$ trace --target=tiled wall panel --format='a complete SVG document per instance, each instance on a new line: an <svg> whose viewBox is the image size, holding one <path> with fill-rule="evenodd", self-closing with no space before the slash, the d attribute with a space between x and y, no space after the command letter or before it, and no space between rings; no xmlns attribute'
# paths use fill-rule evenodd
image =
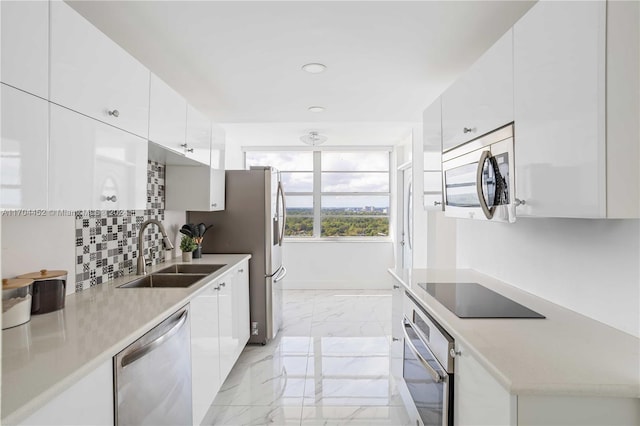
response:
<svg viewBox="0 0 640 426"><path fill-rule="evenodd" d="M103 211L76 211L76 292L118 277L136 272L138 232L142 223L149 219L164 220L165 165L149 161L148 166L147 193L147 210ZM165 261L165 254L159 229L154 225L149 225L143 237L143 247L146 258L151 260L154 265Z"/></svg>

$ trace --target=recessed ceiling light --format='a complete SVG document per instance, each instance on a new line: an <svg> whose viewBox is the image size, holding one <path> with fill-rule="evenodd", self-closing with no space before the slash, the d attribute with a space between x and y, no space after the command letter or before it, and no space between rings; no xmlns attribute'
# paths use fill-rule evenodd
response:
<svg viewBox="0 0 640 426"><path fill-rule="evenodd" d="M309 63L302 66L302 70L307 72L309 73L316 74L321 73L325 71L327 67L323 64L319 63Z"/></svg>
<svg viewBox="0 0 640 426"><path fill-rule="evenodd" d="M324 112L325 108L321 106L310 106L308 109L308 111L316 113Z"/></svg>

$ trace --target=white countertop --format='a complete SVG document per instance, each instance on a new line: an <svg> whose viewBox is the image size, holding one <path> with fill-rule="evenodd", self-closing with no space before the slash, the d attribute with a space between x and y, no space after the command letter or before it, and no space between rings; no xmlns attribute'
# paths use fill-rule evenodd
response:
<svg viewBox="0 0 640 426"><path fill-rule="evenodd" d="M251 256L243 254L224 255L203 255L201 259L194 259L192 264L226 264L207 278L189 288L135 288L117 289L116 287L138 277L134 275L125 276L74 294L67 295L64 309L46 314L32 316L29 323L2 331L2 423L15 423L24 418L98 366L111 358L171 314L186 304L214 280ZM177 258L150 268L150 272L181 262Z"/></svg>
<svg viewBox="0 0 640 426"><path fill-rule="evenodd" d="M562 395L640 398L640 339L577 313L523 291L498 280L471 270L415 270L388 271L415 296L441 325L464 347L512 394L523 395ZM427 282L476 282L544 315L547 319L460 319L416 284Z"/></svg>

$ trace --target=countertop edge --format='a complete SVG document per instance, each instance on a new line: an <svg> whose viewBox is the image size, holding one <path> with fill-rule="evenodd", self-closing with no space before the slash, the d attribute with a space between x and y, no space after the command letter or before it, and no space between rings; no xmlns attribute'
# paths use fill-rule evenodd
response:
<svg viewBox="0 0 640 426"><path fill-rule="evenodd" d="M405 278L401 277L394 268L388 268L388 273L408 291L443 327L473 355L484 368L512 395L525 396L579 396L623 398L640 398L640 390L628 385L611 385L591 386L563 384L559 383L538 384L521 383L515 384L491 362L453 326L433 309L429 305L423 298L412 290L411 285L406 283Z"/></svg>
<svg viewBox="0 0 640 426"><path fill-rule="evenodd" d="M73 372L62 377L56 382L12 411L7 413L5 404L2 405L2 413L1 424L18 424L63 392L68 389L104 362L110 359L147 332L164 319L187 304L201 293L219 277L224 275L237 265L251 258L252 254L221 254L205 256L238 256L234 263L230 263L224 268L212 273L210 279L185 292L184 297L170 307L161 311L152 320L141 325L130 335L124 337L116 344L106 348L101 353L85 363L77 367ZM154 266L151 271L157 270L173 264L179 264L183 263L180 258L175 258ZM137 275L131 275L105 282L100 285L112 285L116 281L128 281L136 279ZM203 260L195 263L210 263Z"/></svg>

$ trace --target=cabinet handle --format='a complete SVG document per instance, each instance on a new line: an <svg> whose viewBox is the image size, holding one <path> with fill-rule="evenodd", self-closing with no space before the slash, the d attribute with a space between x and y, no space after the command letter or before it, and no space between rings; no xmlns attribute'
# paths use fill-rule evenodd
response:
<svg viewBox="0 0 640 426"><path fill-rule="evenodd" d="M119 111L116 109L108 111L108 113L111 117L112 116L116 118L119 117Z"/></svg>
<svg viewBox="0 0 640 426"><path fill-rule="evenodd" d="M398 289L401 288L397 285L393 285L393 289Z"/></svg>
<svg viewBox="0 0 640 426"><path fill-rule="evenodd" d="M217 207L217 203L212 203L211 206L213 207Z"/></svg>
<svg viewBox="0 0 640 426"><path fill-rule="evenodd" d="M435 206L442 205L442 202L438 201L434 201L433 204Z"/></svg>
<svg viewBox="0 0 640 426"><path fill-rule="evenodd" d="M461 355L461 351L457 351L453 348L451 348L449 354L451 358L455 358L457 356Z"/></svg>
<svg viewBox="0 0 640 426"><path fill-rule="evenodd" d="M399 341L401 339L394 337L392 337L392 341L395 342Z"/></svg>
<svg viewBox="0 0 640 426"><path fill-rule="evenodd" d="M470 128L464 127L463 129L463 133L469 133L474 132L477 130L474 128Z"/></svg>
<svg viewBox="0 0 640 426"><path fill-rule="evenodd" d="M220 287L225 287L226 285L225 281L224 283L223 281L221 284L220 282Z"/></svg>
<svg viewBox="0 0 640 426"><path fill-rule="evenodd" d="M244 269L239 269L238 271L239 273L243 273L244 271Z"/></svg>
<svg viewBox="0 0 640 426"><path fill-rule="evenodd" d="M188 146L188 144L186 143L182 143L184 144L180 144L180 147L182 147L186 149Z"/></svg>
<svg viewBox="0 0 640 426"><path fill-rule="evenodd" d="M103 196L102 199L104 201L116 202L117 200L117 196L115 195L111 195L113 196Z"/></svg>
<svg viewBox="0 0 640 426"><path fill-rule="evenodd" d="M521 200L517 198L516 197L514 203L516 207L522 205L526 205L526 200Z"/></svg>
<svg viewBox="0 0 640 426"><path fill-rule="evenodd" d="M194 152L194 148L188 148L190 149L185 149L185 151L189 153L193 153Z"/></svg>
<svg viewBox="0 0 640 426"><path fill-rule="evenodd" d="M220 287L218 286L216 287L214 287L213 290L219 291L220 289Z"/></svg>

